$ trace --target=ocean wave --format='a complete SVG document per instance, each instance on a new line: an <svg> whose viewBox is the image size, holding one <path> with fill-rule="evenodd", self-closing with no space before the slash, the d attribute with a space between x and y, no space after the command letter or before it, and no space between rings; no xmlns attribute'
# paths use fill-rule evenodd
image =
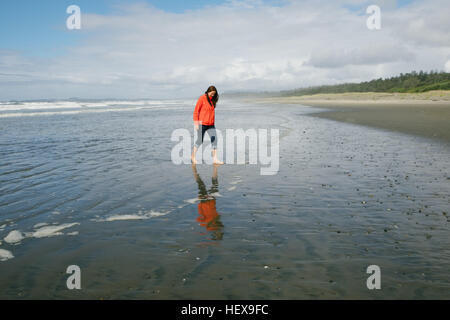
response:
<svg viewBox="0 0 450 320"><path fill-rule="evenodd" d="M185 104L190 102L182 100L142 100L136 101L116 100L107 100L103 101L90 102L74 101L55 101L51 102L47 101L43 102L0 102L0 112L5 111L41 110L64 109L76 109L99 108L118 106L165 106Z"/></svg>
<svg viewBox="0 0 450 320"><path fill-rule="evenodd" d="M185 101L172 100L170 101L164 101L160 100L156 101L150 101L144 100L142 101L114 101L92 102L74 102L70 101L52 102L25 102L20 104L0 103L0 118L26 117L41 116L64 115L71 115L89 113L120 112L146 110L165 110L182 109L191 104Z"/></svg>
<svg viewBox="0 0 450 320"><path fill-rule="evenodd" d="M4 113L0 113L0 118L24 117L40 116L63 115L69 115L89 113L95 113L114 112L118 112L138 110L143 109L141 106L136 108L118 108L100 109L94 110L96 109L87 110L79 109L81 110L61 111L53 111L31 112L24 112Z"/></svg>

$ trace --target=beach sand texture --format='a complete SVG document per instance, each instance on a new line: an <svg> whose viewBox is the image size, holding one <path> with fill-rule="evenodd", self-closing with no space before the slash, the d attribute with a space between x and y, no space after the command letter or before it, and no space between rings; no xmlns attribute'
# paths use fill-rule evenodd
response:
<svg viewBox="0 0 450 320"><path fill-rule="evenodd" d="M265 103L299 104L313 107L329 109L329 111L310 114L317 117L397 131L409 134L419 135L424 137L441 139L450 142L450 91L433 91L419 94L399 93L356 93L334 94L321 94L308 96L267 98L255 100L256 102Z"/></svg>
<svg viewBox="0 0 450 320"><path fill-rule="evenodd" d="M0 299L450 299L450 249L448 245L450 181L448 169L450 146L446 141L311 116L311 112L320 109L293 104L248 104L223 99L217 110L217 128L223 132L229 128L280 129L279 172L273 176L261 176L260 170L264 165L224 165L219 168L215 180L212 165L199 165L197 169L202 182L194 175L191 165L175 165L171 160L171 150L177 144L170 139L173 131L182 127L193 131L191 116L196 101L178 101L106 102L77 106L74 102L7 105L0 112L0 122L3 132L0 136ZM374 264L380 266L382 274L382 290L368 290L366 268ZM81 269L82 290L67 290L68 265L78 265Z"/></svg>

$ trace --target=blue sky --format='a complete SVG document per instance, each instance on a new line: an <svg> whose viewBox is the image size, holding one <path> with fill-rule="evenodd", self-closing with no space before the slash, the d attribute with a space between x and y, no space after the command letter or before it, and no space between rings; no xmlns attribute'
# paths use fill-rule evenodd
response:
<svg viewBox="0 0 450 320"><path fill-rule="evenodd" d="M366 9L368 4L375 4L379 5L383 8L383 2L381 1L377 1L373 0L371 1L367 1L361 0L360 3L356 3L356 4L351 2L348 4L343 5L343 7L349 10L357 13L361 15L365 15L366 13ZM414 0L396 0L395 3L395 7L398 8L402 8L406 7L411 4L414 3Z"/></svg>
<svg viewBox="0 0 450 320"><path fill-rule="evenodd" d="M65 29L65 22L68 16L65 9L72 4L78 5L84 13L109 14L114 13L115 5L134 2L145 2L161 10L176 13L182 13L188 10L196 10L206 6L212 7L227 2L226 0L197 0L193 1L177 0L141 0L135 1L117 0L5 0L0 2L0 49L7 49L20 51L23 55L32 55L44 57L49 57L65 53L65 47L75 45L82 37L83 33L70 32ZM343 5L349 9L364 15L367 1L363 1L359 4ZM287 2L282 0L265 0L264 3L275 7ZM397 0L397 7L409 5L414 0Z"/></svg>
<svg viewBox="0 0 450 320"><path fill-rule="evenodd" d="M223 0L197 0L193 1L173 0L129 1L123 0L2 0L0 3L0 49L7 49L20 51L26 55L33 55L46 57L63 54L66 46L71 46L84 35L76 32L70 32L65 29L65 22L68 16L66 12L67 7L74 4L79 6L83 12L87 13L104 14L114 13L114 5L123 3L138 2L145 2L159 9L170 12L181 13L187 10L194 10L206 6L212 6L226 2Z"/></svg>

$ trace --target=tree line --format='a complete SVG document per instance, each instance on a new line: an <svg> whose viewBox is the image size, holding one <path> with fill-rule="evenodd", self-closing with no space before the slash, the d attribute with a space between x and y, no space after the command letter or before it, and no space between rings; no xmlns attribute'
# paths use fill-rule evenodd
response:
<svg viewBox="0 0 450 320"><path fill-rule="evenodd" d="M412 72L389 78L382 79L382 78L372 80L367 82L357 83L347 83L335 85L327 85L289 90L279 91L280 96L297 96L318 94L331 93L364 92L414 93L423 92L434 90L450 90L450 73L434 71L427 72L421 71L420 72L412 71Z"/></svg>

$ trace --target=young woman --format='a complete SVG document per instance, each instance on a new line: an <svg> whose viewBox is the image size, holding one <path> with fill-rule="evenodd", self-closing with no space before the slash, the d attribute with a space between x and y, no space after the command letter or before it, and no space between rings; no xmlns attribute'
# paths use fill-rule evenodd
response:
<svg viewBox="0 0 450 320"><path fill-rule="evenodd" d="M195 143L191 157L192 163L195 164L197 163L196 158L196 153L198 149L203 142L204 136L207 131L209 135L211 140L212 147L213 163L220 165L225 164L217 159L217 143L215 125L215 110L219 97L217 90L214 86L210 86L207 90L204 95L200 96L197 102L193 115L194 125L197 132L197 139Z"/></svg>

